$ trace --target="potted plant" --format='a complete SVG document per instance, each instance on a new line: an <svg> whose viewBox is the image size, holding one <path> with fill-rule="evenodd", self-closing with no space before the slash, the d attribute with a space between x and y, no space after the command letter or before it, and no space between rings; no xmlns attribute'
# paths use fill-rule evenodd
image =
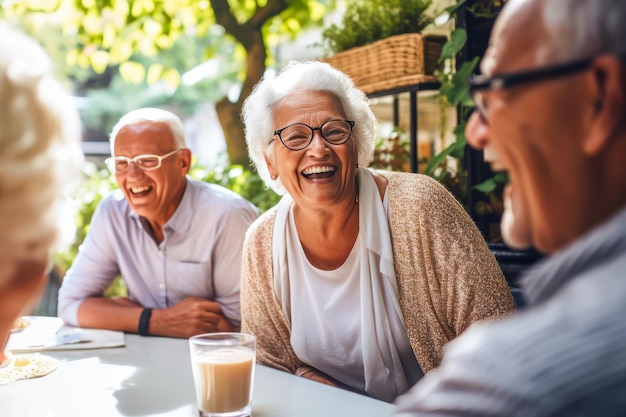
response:
<svg viewBox="0 0 626 417"><path fill-rule="evenodd" d="M406 33L419 33L426 27L433 22L433 18L425 11L431 6L432 0L353 0L348 3L340 26L333 24L322 32L322 37L332 53L339 53L353 48L371 44L379 40Z"/></svg>
<svg viewBox="0 0 626 417"><path fill-rule="evenodd" d="M359 88L367 94L375 93L427 81L437 82L433 75L441 49L447 38L439 35L423 36L420 32L434 21L428 10L433 0L354 0L348 2L341 24L334 24L322 31L322 38L326 48L332 55L324 60L351 77Z"/></svg>

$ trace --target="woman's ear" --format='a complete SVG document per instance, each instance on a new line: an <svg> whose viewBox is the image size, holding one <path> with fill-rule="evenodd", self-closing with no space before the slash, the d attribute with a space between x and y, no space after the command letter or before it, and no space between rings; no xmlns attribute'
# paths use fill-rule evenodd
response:
<svg viewBox="0 0 626 417"><path fill-rule="evenodd" d="M626 90L625 71L619 57L612 55L603 55L594 60L591 70L593 75L592 86L594 105L592 128L589 135L584 138L583 149L589 155L595 155L602 151L616 135L617 130L622 127L624 115L626 111Z"/></svg>
<svg viewBox="0 0 626 417"><path fill-rule="evenodd" d="M274 165L271 160L268 156L264 156L265 161L272 180L276 180L278 177L278 173Z"/></svg>

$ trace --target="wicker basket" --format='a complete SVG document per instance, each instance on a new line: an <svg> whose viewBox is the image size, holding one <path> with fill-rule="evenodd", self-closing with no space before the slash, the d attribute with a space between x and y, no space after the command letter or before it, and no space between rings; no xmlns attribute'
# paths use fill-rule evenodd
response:
<svg viewBox="0 0 626 417"><path fill-rule="evenodd" d="M372 94L427 82L437 82L436 78L432 75L436 67L443 45L447 40L445 36L431 35L424 36L418 33L409 33L390 37L365 46L358 47L338 53L331 57L323 60L351 77L358 88L368 94Z"/></svg>

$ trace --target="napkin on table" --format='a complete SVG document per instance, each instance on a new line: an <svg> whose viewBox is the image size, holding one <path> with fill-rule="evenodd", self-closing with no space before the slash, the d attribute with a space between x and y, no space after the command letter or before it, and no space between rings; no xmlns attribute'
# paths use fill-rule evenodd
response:
<svg viewBox="0 0 626 417"><path fill-rule="evenodd" d="M79 328L65 325L61 318L55 317L33 316L26 316L22 318L30 323L19 332L11 333L6 350L14 353L52 350L90 349L125 346L124 333L119 331Z"/></svg>

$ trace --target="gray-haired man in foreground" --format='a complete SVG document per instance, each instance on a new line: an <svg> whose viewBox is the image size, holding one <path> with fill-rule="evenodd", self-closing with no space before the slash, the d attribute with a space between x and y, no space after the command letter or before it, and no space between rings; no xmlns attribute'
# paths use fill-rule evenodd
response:
<svg viewBox="0 0 626 417"><path fill-rule="evenodd" d="M394 416L619 416L626 412L626 191L626 2L613 0L509 0L497 20L482 67L483 76L471 80L476 109L465 130L471 146L485 150L485 156L495 170L508 171L510 183L505 192L505 211L502 222L503 234L508 244L520 248L532 245L550 255L525 276L523 283L528 308L516 315L499 321L475 325L449 345L442 364L397 401L398 408Z"/></svg>

